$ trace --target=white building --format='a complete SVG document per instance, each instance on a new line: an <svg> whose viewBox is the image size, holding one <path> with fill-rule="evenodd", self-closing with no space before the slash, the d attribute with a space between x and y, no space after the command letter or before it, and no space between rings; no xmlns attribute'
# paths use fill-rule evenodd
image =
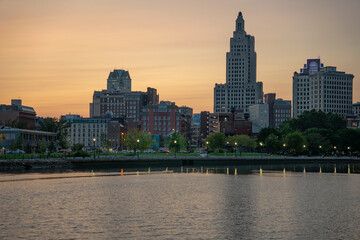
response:
<svg viewBox="0 0 360 240"><path fill-rule="evenodd" d="M71 126L68 130L68 140L70 141L70 145L77 144L83 144L85 149L88 150L92 149L94 147L101 147L101 140L106 140L108 131L108 124L111 119L109 118L82 118L78 115L66 115L62 117L62 118L71 123Z"/></svg>
<svg viewBox="0 0 360 240"><path fill-rule="evenodd" d="M233 36L230 40L230 50L226 55L226 84L215 84L214 93L214 113L226 112L230 112L233 110L243 110L248 113L248 107L262 100L263 96L263 87L262 82L256 82L256 63L255 40L253 36L247 34L244 29L245 22L240 11L236 20L236 29L233 33Z"/></svg>
<svg viewBox="0 0 360 240"><path fill-rule="evenodd" d="M301 70L300 68L300 73L295 72L293 78L293 117L295 118L305 111L308 111L314 109L318 111L330 112L344 116L352 113L353 80L354 76L351 74L347 74L343 72L336 71L336 67L324 67L320 60L321 59L308 59L307 62Z"/></svg>
<svg viewBox="0 0 360 240"><path fill-rule="evenodd" d="M259 133L262 128L270 127L269 126L269 105L266 103L263 103L259 104L255 104L250 106L249 109L249 113L250 117L249 119L252 123L253 134L254 133Z"/></svg>

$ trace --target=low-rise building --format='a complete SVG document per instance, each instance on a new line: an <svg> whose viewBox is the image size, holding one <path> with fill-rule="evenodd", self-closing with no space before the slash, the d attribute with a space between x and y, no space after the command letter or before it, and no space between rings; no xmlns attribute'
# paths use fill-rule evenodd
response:
<svg viewBox="0 0 360 240"><path fill-rule="evenodd" d="M12 144L13 144L17 141L19 137L21 138L23 143L21 148L24 149L28 147L32 149L38 147L40 143L41 143L44 139L48 147L52 144L55 150L57 147L57 140L56 133L47 132L24 129L15 128L4 126L0 126L0 148L5 148L9 149L11 145Z"/></svg>
<svg viewBox="0 0 360 240"><path fill-rule="evenodd" d="M61 117L67 121L67 122L71 123L71 127L68 130L68 140L71 146L75 144L83 144L85 149L86 150L90 150L94 148L100 147L104 145L104 141L107 141L108 128L108 124L112 118L83 118L78 115L66 115Z"/></svg>
<svg viewBox="0 0 360 240"><path fill-rule="evenodd" d="M162 137L165 137L175 131L180 132L189 142L190 138L190 133L192 109L191 111L186 107L180 107L176 106L174 102L165 101L161 101L158 105L148 105L144 107L141 116L141 128L144 132L148 132L154 135L158 135Z"/></svg>
<svg viewBox="0 0 360 240"><path fill-rule="evenodd" d="M31 107L25 106L22 105L22 100L18 99L15 99L11 100L11 105L3 105L5 104L0 105L0 126L3 125L25 129L29 129L33 130L35 129L36 121L36 114L35 110Z"/></svg>

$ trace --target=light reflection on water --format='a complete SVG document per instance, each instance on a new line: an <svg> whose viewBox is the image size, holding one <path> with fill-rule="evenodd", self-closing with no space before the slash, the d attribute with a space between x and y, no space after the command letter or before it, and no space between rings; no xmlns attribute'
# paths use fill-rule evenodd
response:
<svg viewBox="0 0 360 240"><path fill-rule="evenodd" d="M261 177L258 173L243 175L170 173L166 174L96 177L110 173L96 172L95 177L91 177L89 172L42 174L1 175L0 179L7 177L7 180L23 180L0 182L0 239L14 239L18 238L31 239L119 239L248 239L357 239L360 234L360 174L349 174L286 172L285 178L282 171L270 172L266 170ZM26 181L26 177L34 179Z"/></svg>

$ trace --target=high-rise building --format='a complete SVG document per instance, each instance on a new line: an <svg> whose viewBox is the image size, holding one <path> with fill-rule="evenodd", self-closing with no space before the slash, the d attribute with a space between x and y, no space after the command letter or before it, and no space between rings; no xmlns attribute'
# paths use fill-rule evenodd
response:
<svg viewBox="0 0 360 240"><path fill-rule="evenodd" d="M115 69L112 73L111 71L110 73L107 80L107 90L111 92L115 92L130 93L131 91L131 79L128 71L123 70L119 70Z"/></svg>
<svg viewBox="0 0 360 240"><path fill-rule="evenodd" d="M245 22L240 11L236 20L236 27L233 36L230 40L230 50L226 55L226 84L215 84L214 93L214 113L224 113L236 110L242 110L248 113L248 107L262 100L263 96L263 87L262 82L256 82L256 63L255 40L253 36L249 35L245 32Z"/></svg>
<svg viewBox="0 0 360 240"><path fill-rule="evenodd" d="M141 113L142 108L148 104L159 104L159 96L156 89L148 87L146 92L135 91L131 91L131 79L128 71L115 69L112 73L111 71L107 80L107 89L100 91L94 91L93 97L93 101L90 105L90 118L99 117L103 117L109 114L114 118L118 118L125 117L134 121L139 121L140 111Z"/></svg>
<svg viewBox="0 0 360 240"><path fill-rule="evenodd" d="M293 78L293 117L295 118L305 111L308 111L314 109L318 111L329 112L344 116L352 113L353 80L354 75L337 71L335 67L327 66L329 67L324 67L320 59L308 59L306 64L304 64L304 68L300 69L300 73L295 72Z"/></svg>

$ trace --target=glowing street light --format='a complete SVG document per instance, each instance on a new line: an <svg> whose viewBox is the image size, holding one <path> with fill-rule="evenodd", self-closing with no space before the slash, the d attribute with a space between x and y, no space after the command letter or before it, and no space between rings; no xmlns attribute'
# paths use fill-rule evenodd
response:
<svg viewBox="0 0 360 240"><path fill-rule="evenodd" d="M96 141L96 138L93 138L94 154L94 160L96 156L95 153L95 149L96 149L95 145Z"/></svg>

